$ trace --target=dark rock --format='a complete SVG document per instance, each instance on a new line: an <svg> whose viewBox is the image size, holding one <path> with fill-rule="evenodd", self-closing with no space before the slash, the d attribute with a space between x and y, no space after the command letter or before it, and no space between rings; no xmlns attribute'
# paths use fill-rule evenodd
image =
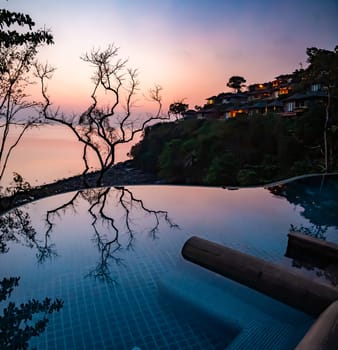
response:
<svg viewBox="0 0 338 350"><path fill-rule="evenodd" d="M95 172L89 173L84 176L80 175L69 178L56 181L56 182L40 186L34 187L29 190L24 192L20 192L8 197L4 197L0 198L0 214L13 208L26 203L53 195L83 189L96 187L121 186L133 185L152 184L156 183L160 180L155 175L143 172L141 169L135 168L132 161L129 160L125 162L117 164L106 171L102 179L101 184L98 183L100 172Z"/></svg>

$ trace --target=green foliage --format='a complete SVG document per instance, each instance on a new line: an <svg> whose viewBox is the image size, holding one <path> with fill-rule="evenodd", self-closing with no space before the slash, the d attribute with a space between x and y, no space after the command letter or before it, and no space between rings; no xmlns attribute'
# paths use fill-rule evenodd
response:
<svg viewBox="0 0 338 350"><path fill-rule="evenodd" d="M232 185L236 184L236 174L238 170L238 162L236 158L233 154L229 153L225 153L214 157L211 162L206 175L203 180L204 183L208 185L220 185L225 184Z"/></svg>
<svg viewBox="0 0 338 350"><path fill-rule="evenodd" d="M237 180L239 184L239 185L244 186L257 183L259 182L258 174L257 173L254 169L249 168L245 168L240 170L239 169L237 176Z"/></svg>
<svg viewBox="0 0 338 350"><path fill-rule="evenodd" d="M28 343L31 338L40 335L45 329L48 323L48 315L49 315L56 311L60 311L63 306L63 301L59 299L53 301L49 298L45 298L42 302L34 299L28 301L17 306L14 302L9 302L7 306L3 309L3 313L0 317L0 348L2 349L15 350L28 349ZM12 277L8 279L4 278L0 283L0 301L4 301L11 296L14 288L18 286L19 281L19 277ZM38 315L42 315L42 318L38 319Z"/></svg>
<svg viewBox="0 0 338 350"><path fill-rule="evenodd" d="M159 174L163 177L170 179L170 182L174 183L178 182L183 181L183 171L184 166L182 157L178 157L177 155L180 154L181 142L179 139L173 139L167 143L164 149L159 158L160 170Z"/></svg>
<svg viewBox="0 0 338 350"><path fill-rule="evenodd" d="M159 154L163 149L167 142L175 138L180 139L189 139L195 132L203 122L198 120L188 120L180 123L170 122L172 123L160 123L147 127L144 131L144 136L142 142L139 143L132 147L130 154L134 159L135 163L144 170L155 173L159 172Z"/></svg>
<svg viewBox="0 0 338 350"><path fill-rule="evenodd" d="M168 183L175 183L215 185L253 185L272 182L285 178L312 172L318 172L322 161L322 155L320 147L322 118L321 120L322 107L319 106L299 117L291 119L283 118L276 116L259 116L255 118L243 117L225 121L199 120L180 121L179 123L165 123L153 126L145 132L144 139L132 149L132 153L135 163L142 167L146 164L147 169L155 172ZM332 153L336 165L338 151Z"/></svg>

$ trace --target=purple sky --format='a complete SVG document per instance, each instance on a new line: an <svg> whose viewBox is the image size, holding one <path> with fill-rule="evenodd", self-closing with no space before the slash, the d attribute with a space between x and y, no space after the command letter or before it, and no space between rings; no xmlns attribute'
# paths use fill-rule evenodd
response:
<svg viewBox="0 0 338 350"><path fill-rule="evenodd" d="M164 87L163 96L167 105L176 99L185 98L190 107L203 104L206 97L227 90L226 83L231 75L241 75L245 77L248 84L269 81L279 74L288 73L300 67L300 63L306 66L306 48L313 46L332 50L338 43L338 0L285 0L281 1L251 0L225 0L221 1L199 0L127 0L67 1L63 0L53 1L0 0L4 8L29 13L40 27L45 26L52 29L55 39L55 46L41 49L40 60L47 60L58 69L49 85L50 93L55 103L68 111L80 111L89 103L91 69L79 59L80 55L94 47L104 47L113 42L119 47L121 56L129 58L131 66L139 69L142 89L147 90L155 83Z"/></svg>

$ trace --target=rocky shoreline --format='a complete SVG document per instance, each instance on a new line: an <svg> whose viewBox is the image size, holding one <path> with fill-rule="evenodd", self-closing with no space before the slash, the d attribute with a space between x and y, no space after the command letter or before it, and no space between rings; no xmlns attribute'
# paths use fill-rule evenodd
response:
<svg viewBox="0 0 338 350"><path fill-rule="evenodd" d="M0 214L13 208L39 199L58 194L89 188L97 187L97 180L99 176L99 172L93 172L84 176L80 175L69 178L56 181L56 182L40 186L34 187L27 191L17 193L12 196L0 198ZM132 161L128 160L128 161L114 165L104 174L101 185L100 187L113 186L137 185L154 184L163 184L164 182L159 179L153 174L146 173L135 167Z"/></svg>

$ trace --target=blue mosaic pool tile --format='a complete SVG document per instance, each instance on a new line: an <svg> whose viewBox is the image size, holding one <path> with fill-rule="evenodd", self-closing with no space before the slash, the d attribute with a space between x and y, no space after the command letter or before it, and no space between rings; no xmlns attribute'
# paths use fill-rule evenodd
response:
<svg viewBox="0 0 338 350"><path fill-rule="evenodd" d="M209 350L225 349L232 339L227 333L228 329L208 329L203 318L190 319L179 314L169 305L162 301L158 286L160 279L171 271L181 269L181 258L179 248L189 235L185 231L172 236L169 230L159 233L159 239L154 241L140 236L136 237L134 251L121 250L118 254L124 264L118 265L112 261L109 267L115 284L102 283L87 275L96 265L99 251L91 254L87 252L80 256L69 254L68 264L62 272L54 275L51 271L46 278L49 266L41 268L31 280L23 283L29 283L29 294L21 293L25 301L31 298L57 297L64 300L64 306L60 313L52 314L46 331L38 339L34 339L30 344L42 350L79 349L105 349L130 350L134 347L138 347L142 350L151 349L175 350L185 349L194 350L198 349ZM247 248L252 254L263 255L269 260L273 258L273 254L266 250L248 246ZM232 244L243 249L245 244L240 239Z"/></svg>

